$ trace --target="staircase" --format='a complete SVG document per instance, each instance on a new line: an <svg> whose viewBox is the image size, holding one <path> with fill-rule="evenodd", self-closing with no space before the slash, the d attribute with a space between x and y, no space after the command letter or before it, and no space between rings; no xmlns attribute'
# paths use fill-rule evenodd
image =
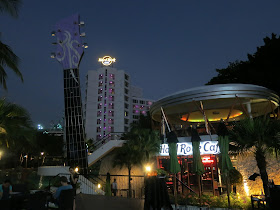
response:
<svg viewBox="0 0 280 210"><path fill-rule="evenodd" d="M106 143L102 145L90 155L88 157L88 165L90 166L92 165L96 162L101 158L103 157L112 151L114 148L121 147L126 140L111 140Z"/></svg>
<svg viewBox="0 0 280 210"><path fill-rule="evenodd" d="M60 176L65 176L69 179L70 177L69 166L41 166L43 167L39 167L38 170L37 174L43 176L53 176L51 177ZM100 189L89 180L82 175L79 175L78 184L79 182L79 189L81 193L86 194L96 195L98 194L103 195L105 194L103 190Z"/></svg>

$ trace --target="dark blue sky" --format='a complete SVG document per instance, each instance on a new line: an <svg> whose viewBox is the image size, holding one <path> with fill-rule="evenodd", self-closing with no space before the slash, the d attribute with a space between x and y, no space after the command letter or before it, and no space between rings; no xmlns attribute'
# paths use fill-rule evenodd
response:
<svg viewBox="0 0 280 210"><path fill-rule="evenodd" d="M50 34L56 22L75 13L79 13L86 26L80 30L86 32L85 42L89 44L80 67L82 91L85 87L85 76L88 70L94 70L101 66L96 59L105 55L110 55L118 59L114 66L131 74L132 84L142 87L144 91L144 96L155 100L177 91L203 85L216 75L215 69L226 67L230 61L245 60L247 53L254 53L257 46L263 45L263 38L273 33L280 34L280 1L274 0L269 1L257 0L246 1L242 0L227 1L155 0L109 0L105 1L83 0L50 0L46 1L30 0L25 0L18 19L14 19L6 15L1 14L0 30L2 34L2 40L11 46L14 51L21 59L20 68L24 76L25 83L21 84L19 79L9 73L8 84L8 92L1 91L1 95L7 97L9 101L19 104L26 108L31 114L34 124L42 123L47 127L52 120L56 122L63 116L63 81L62 68L56 60L50 58L50 53L55 51L55 47L51 43L55 41Z"/></svg>

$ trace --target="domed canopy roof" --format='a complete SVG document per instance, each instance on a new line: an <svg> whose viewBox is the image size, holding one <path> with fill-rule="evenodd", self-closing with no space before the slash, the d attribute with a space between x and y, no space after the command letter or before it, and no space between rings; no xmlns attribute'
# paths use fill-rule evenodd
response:
<svg viewBox="0 0 280 210"><path fill-rule="evenodd" d="M163 108L165 113L167 116L170 123L183 124L187 122L200 122L204 121L203 116L199 108L201 102L202 102L203 108L209 121L217 121L222 118L226 120L229 116L229 121L242 119L250 112L248 104L251 104L251 115L254 117L266 114L270 112L279 106L279 96L274 92L264 87L246 84L223 84L221 85L210 85L193 88L177 92L161 99L157 101L152 105L150 110L152 118L157 121L161 121L161 107Z"/></svg>

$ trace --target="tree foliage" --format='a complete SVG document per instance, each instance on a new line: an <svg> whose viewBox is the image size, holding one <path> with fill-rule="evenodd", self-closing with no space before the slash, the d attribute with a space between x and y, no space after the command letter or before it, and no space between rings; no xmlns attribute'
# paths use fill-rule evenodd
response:
<svg viewBox="0 0 280 210"><path fill-rule="evenodd" d="M7 68L11 69L23 82L23 77L21 73L18 68L19 60L19 59L9 46L5 44L0 40L0 83L4 89L7 89L6 81L7 77L7 74L5 69ZM18 12L21 5L21 0L0 0L0 13L7 13L13 17L18 17Z"/></svg>
<svg viewBox="0 0 280 210"><path fill-rule="evenodd" d="M3 13L7 13L13 17L18 17L19 9L22 3L22 1L20 0L0 0L0 12Z"/></svg>
<svg viewBox="0 0 280 210"><path fill-rule="evenodd" d="M272 34L271 37L264 37L264 46L257 47L257 51L253 54L248 54L247 56L248 60L244 61L237 61L229 63L228 67L220 69L216 69L218 75L212 78L207 84L210 85L215 84L238 83L253 84L263 86L273 90L280 94L279 78L280 60L280 37L275 34Z"/></svg>
<svg viewBox="0 0 280 210"><path fill-rule="evenodd" d="M279 152L280 148L280 141L279 137L280 129L280 121L271 119L267 117L262 116L254 119L246 119L236 123L233 129L230 133L230 138L234 147L236 152L242 153L251 152L255 155L255 159L257 163L257 167L259 168L260 173L263 184L263 186L266 197L269 197L268 180L268 175L266 170L267 166L266 157L269 154L274 154Z"/></svg>
<svg viewBox="0 0 280 210"><path fill-rule="evenodd" d="M142 165L149 162L153 156L159 153L160 145L159 133L151 129L151 122L149 116L142 116L137 124L132 124L130 131L123 135L123 139L127 140L122 147L117 149L116 154L115 152L114 166L127 167L129 176L129 182L128 180L129 190L129 196L131 196L131 172L132 166L138 165Z"/></svg>
<svg viewBox="0 0 280 210"><path fill-rule="evenodd" d="M22 107L18 105L7 102L5 99L1 99L0 102L0 143L1 147L3 147L14 150L19 149L24 149L21 147L27 146L26 142L32 142L34 131L30 117L29 113Z"/></svg>

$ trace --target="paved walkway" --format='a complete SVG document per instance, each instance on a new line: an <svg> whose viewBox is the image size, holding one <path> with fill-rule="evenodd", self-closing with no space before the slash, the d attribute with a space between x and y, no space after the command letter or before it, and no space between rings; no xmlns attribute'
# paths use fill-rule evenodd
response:
<svg viewBox="0 0 280 210"><path fill-rule="evenodd" d="M144 199L130 199L122 197L112 197L100 195L94 195L80 194L76 196L76 210L120 210L118 209L125 210L143 210L144 208Z"/></svg>

